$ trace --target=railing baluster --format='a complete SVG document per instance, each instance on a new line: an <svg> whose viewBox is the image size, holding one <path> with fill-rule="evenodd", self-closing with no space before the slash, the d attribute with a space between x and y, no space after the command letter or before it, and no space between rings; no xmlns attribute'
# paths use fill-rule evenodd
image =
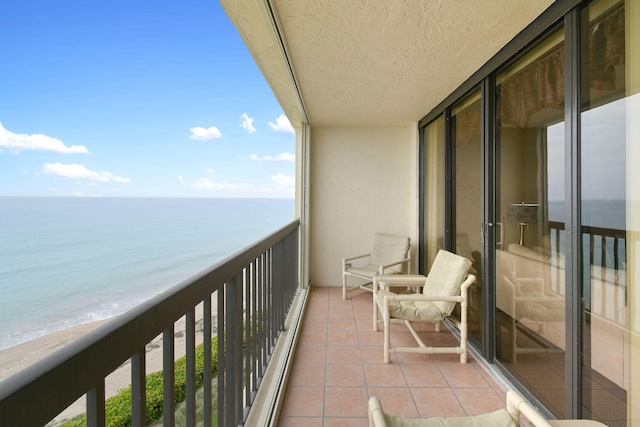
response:
<svg viewBox="0 0 640 427"><path fill-rule="evenodd" d="M258 339L259 345L258 374L261 378L264 372L264 367L266 363L265 352L265 343L266 339L265 328L266 308L264 286L264 253L258 257L258 296L259 306Z"/></svg>
<svg viewBox="0 0 640 427"><path fill-rule="evenodd" d="M242 421L245 421L248 414L249 408L246 406L252 401L251 397L252 389L252 372L251 372L253 348L252 344L253 340L252 327L253 329L253 308L251 302L251 272L252 264L249 264L244 271L244 295L245 317L245 341L244 348L245 370L243 377L245 378L244 383L245 395L243 407L247 409L243 412Z"/></svg>
<svg viewBox="0 0 640 427"><path fill-rule="evenodd" d="M196 378L195 373L196 369L195 342L195 310L191 309L186 314L186 398L186 423L187 427L195 427L196 423L196 401L195 397L196 391Z"/></svg>
<svg viewBox="0 0 640 427"><path fill-rule="evenodd" d="M225 397L226 385L226 373L227 365L225 349L227 338L227 331L225 303L226 284L217 290L218 311L217 320L218 342L218 414L218 426L224 426L226 419L226 401Z"/></svg>
<svg viewBox="0 0 640 427"><path fill-rule="evenodd" d="M105 382L104 377L99 383L87 392L86 397L86 408L87 427L105 427Z"/></svg>
<svg viewBox="0 0 640 427"><path fill-rule="evenodd" d="M204 371L203 378L204 383L203 404L203 427L212 427L212 340L212 320L211 295L204 299L203 310L203 338L204 354L203 367Z"/></svg>
<svg viewBox="0 0 640 427"><path fill-rule="evenodd" d="M242 418L243 398L242 386L243 380L243 362L242 364L244 342L243 337L244 331L243 312L242 308L243 302L242 271L236 277L234 286L235 296L234 300L235 308L234 343L235 348L234 352L236 359L234 365L236 372L233 377L234 397L234 425L239 425Z"/></svg>
<svg viewBox="0 0 640 427"><path fill-rule="evenodd" d="M146 356L144 348L131 358L132 411L132 425L135 427L146 427Z"/></svg>
<svg viewBox="0 0 640 427"><path fill-rule="evenodd" d="M163 333L163 427L171 427L175 426L175 374L174 325L172 324L170 328L166 329Z"/></svg>

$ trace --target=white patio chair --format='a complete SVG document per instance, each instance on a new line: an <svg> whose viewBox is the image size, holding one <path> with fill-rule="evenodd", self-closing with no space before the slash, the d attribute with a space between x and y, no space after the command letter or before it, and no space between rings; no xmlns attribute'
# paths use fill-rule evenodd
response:
<svg viewBox="0 0 640 427"><path fill-rule="evenodd" d="M369 427L476 427L481 426L504 427L520 427L520 416L523 415L529 422L528 426L543 427L606 427L606 425L592 420L547 420L541 415L525 400L513 390L507 392L506 399L506 408L501 409L490 413L473 416L445 418L441 417L435 417L424 419L399 417L384 412L378 397L372 396L369 400L368 405Z"/></svg>
<svg viewBox="0 0 640 427"><path fill-rule="evenodd" d="M371 285L374 277L382 275L391 275L409 273L411 260L410 256L411 248L410 239L406 237L380 233L375 233L374 238L373 247L370 253L342 259L343 293L343 299L346 299L347 293L357 289L363 289L368 291L372 291ZM368 282L354 286L349 286L347 282L348 275Z"/></svg>
<svg viewBox="0 0 640 427"><path fill-rule="evenodd" d="M461 363L467 363L467 322L468 288L476 279L474 275L468 273L472 262L463 257L441 249L435 259L428 276L417 275L405 276L380 276L373 279L373 330L378 331L378 309L381 313L384 330L384 363L390 363L390 353L418 353L422 354L443 353L452 353L459 354ZM427 347L413 327L412 322L435 323L436 332L440 330L440 323L451 314L457 302L461 303L460 346L452 347ZM418 345L417 347L390 347L390 323L404 323L412 334ZM404 294L399 295L379 288L382 286L394 286L423 287L422 293Z"/></svg>

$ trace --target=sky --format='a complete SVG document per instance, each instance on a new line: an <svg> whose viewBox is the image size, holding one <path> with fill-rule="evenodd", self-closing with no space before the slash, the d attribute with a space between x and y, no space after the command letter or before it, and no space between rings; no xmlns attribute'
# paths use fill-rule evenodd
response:
<svg viewBox="0 0 640 427"><path fill-rule="evenodd" d="M1 0L0 9L0 196L171 197L294 197L295 133L244 44L217 0L154 1L142 0Z"/></svg>

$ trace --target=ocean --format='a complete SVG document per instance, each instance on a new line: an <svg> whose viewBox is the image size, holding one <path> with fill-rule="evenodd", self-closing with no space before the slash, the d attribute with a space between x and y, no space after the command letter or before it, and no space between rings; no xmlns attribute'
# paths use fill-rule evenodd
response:
<svg viewBox="0 0 640 427"><path fill-rule="evenodd" d="M0 197L0 350L70 327L119 315L294 220L294 199L212 199L128 198Z"/></svg>

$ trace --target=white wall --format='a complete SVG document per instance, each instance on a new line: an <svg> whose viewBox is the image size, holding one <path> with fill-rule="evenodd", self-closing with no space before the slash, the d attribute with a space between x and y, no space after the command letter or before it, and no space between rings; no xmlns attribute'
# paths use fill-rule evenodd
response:
<svg viewBox="0 0 640 427"><path fill-rule="evenodd" d="M330 286L341 286L341 261L343 257L359 255L370 251L374 233L381 232L408 236L417 247L418 228L417 223L417 125L404 127L380 128L312 128L310 148L311 159L310 266L311 285ZM415 247L412 254L412 271L417 272L417 255Z"/></svg>

